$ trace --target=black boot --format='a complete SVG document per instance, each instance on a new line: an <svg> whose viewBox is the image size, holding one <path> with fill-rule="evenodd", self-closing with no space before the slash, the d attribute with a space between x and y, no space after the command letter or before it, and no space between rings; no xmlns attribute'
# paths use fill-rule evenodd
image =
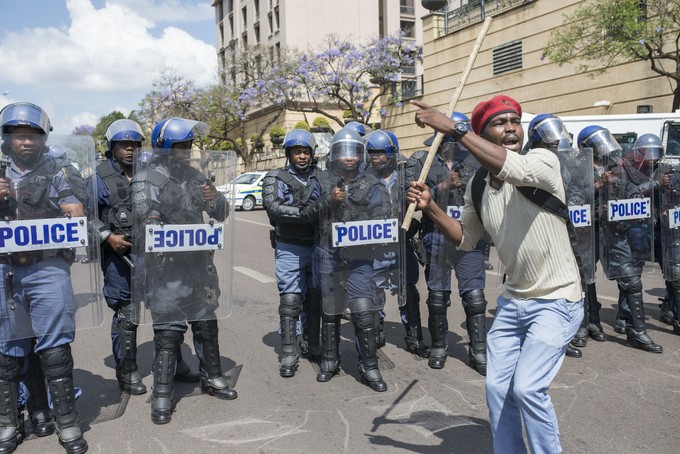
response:
<svg viewBox="0 0 680 454"><path fill-rule="evenodd" d="M296 319L290 317L280 316L281 334L281 344L282 348L281 353L281 359L279 367L279 372L281 377L293 377L298 367L299 354L297 350Z"/></svg>
<svg viewBox="0 0 680 454"><path fill-rule="evenodd" d="M75 402L75 392L72 373L73 367L73 361L69 344L43 350L39 352L41 363L51 397L56 429L61 443L68 454L82 454L88 451L88 445L82 434L79 424L79 420Z"/></svg>
<svg viewBox="0 0 680 454"><path fill-rule="evenodd" d="M487 365L486 340L486 309L487 303L482 289L476 289L465 293L462 297L462 301L466 316L466 326L469 338L469 347L468 352L469 366L475 370L481 375L485 376Z"/></svg>
<svg viewBox="0 0 680 454"><path fill-rule="evenodd" d="M660 303L659 306L661 312L660 315L660 321L665 324L672 325L674 317L673 311L668 296L663 298L659 298Z"/></svg>
<svg viewBox="0 0 680 454"><path fill-rule="evenodd" d="M377 328L374 321L377 314L373 311L362 311L360 312L353 312L353 321L358 340L362 359L358 368L363 381L370 386L370 388L377 392L386 392L387 386L381 375L379 368L377 355L376 334ZM367 302L359 309L366 309L370 307Z"/></svg>
<svg viewBox="0 0 680 454"><path fill-rule="evenodd" d="M600 317L601 303L598 301L596 287L596 283L587 284L586 293L586 297L584 303L585 315L587 318L587 325L588 335L594 340L598 342L603 342L607 340L607 337L602 328Z"/></svg>
<svg viewBox="0 0 680 454"><path fill-rule="evenodd" d="M238 395L236 390L232 389L228 379L222 375L221 358L219 349L217 320L206 320L202 321L191 322L192 329L195 347L199 360L201 373L201 391L219 399L228 400L236 399Z"/></svg>
<svg viewBox="0 0 680 454"><path fill-rule="evenodd" d="M310 360L317 361L321 360L322 350L320 341L321 319L321 292L316 289L308 289L304 309L307 315L304 337L307 345L306 355Z"/></svg>
<svg viewBox="0 0 680 454"><path fill-rule="evenodd" d="M673 281L666 281L667 293L667 297L665 302L666 306L665 310L667 318L670 314L670 324L672 325L674 334L680 335L680 323L678 311L677 302L680 301L680 280L675 280ZM664 307L662 307L662 317L664 314ZM674 274L678 274L676 269Z"/></svg>
<svg viewBox="0 0 680 454"><path fill-rule="evenodd" d="M632 347L653 353L662 353L664 348L654 342L647 333L645 327L645 320L644 307L641 293L628 293L628 300L631 316L631 323L626 325L626 334L627 340L626 344Z"/></svg>
<svg viewBox="0 0 680 454"><path fill-rule="evenodd" d="M626 334L626 325L631 323L631 317L628 299L628 290L630 278L621 278L617 280L617 285L619 289L618 307L614 327L614 331L619 334Z"/></svg>
<svg viewBox="0 0 680 454"><path fill-rule="evenodd" d="M181 347L184 342L184 334L180 332L181 336L180 339L180 343L176 351L176 365L174 377L174 381L186 383L195 383L199 382L200 378L200 374L196 371L191 370L190 366L184 361L182 352Z"/></svg>
<svg viewBox="0 0 680 454"><path fill-rule="evenodd" d="M13 453L16 449L19 442L19 414L17 406L18 385L20 366L18 358L0 354L0 368L3 372L0 376L0 453Z"/></svg>
<svg viewBox="0 0 680 454"><path fill-rule="evenodd" d="M421 321L419 304L420 300L420 296L415 284L408 284L406 288L406 303L400 310L405 317L406 323L405 322L406 335L405 340L406 350L423 358L429 357L430 349L423 341Z"/></svg>
<svg viewBox="0 0 680 454"><path fill-rule="evenodd" d="M317 382L327 382L340 371L340 357L339 353L340 331L340 316L329 316L325 314L322 317L321 337L323 349L320 366L320 370L317 375Z"/></svg>
<svg viewBox="0 0 680 454"><path fill-rule="evenodd" d="M429 368L440 369L444 368L448 355L447 333L448 335L447 308L451 305L449 300L450 292L446 291L430 291L427 302L429 314L428 321L428 326L432 340L432 344L428 361Z"/></svg>
<svg viewBox="0 0 680 454"><path fill-rule="evenodd" d="M182 333L177 331L163 330L156 330L154 337L155 354L152 369L154 382L153 383L151 405L151 419L154 424L160 425L169 423L175 409L174 390L174 382L175 370L177 363L177 353L183 337Z"/></svg>
<svg viewBox="0 0 680 454"><path fill-rule="evenodd" d="M117 322L112 324L112 331L117 328L119 346L121 355L120 362L116 368L116 376L120 389L133 395L140 395L146 393L147 390L138 371L136 359L137 351L137 325L133 324L132 313L134 306L129 302L120 307L116 314Z"/></svg>
<svg viewBox="0 0 680 454"><path fill-rule="evenodd" d="M280 317L281 341L281 359L279 369L280 377L293 377L298 367L299 356L297 340L296 324L303 302L302 294L297 293L285 293L280 295L279 313Z"/></svg>
<svg viewBox="0 0 680 454"><path fill-rule="evenodd" d="M568 344L566 352L566 356L574 358L582 358L582 351Z"/></svg>
<svg viewBox="0 0 680 454"><path fill-rule="evenodd" d="M33 343L28 359L29 363L27 372L23 379L28 391L29 395L27 403L27 409L32 425L34 434L39 437L45 437L53 434L55 430L54 420L49 406L45 380L39 357L33 350L35 343Z"/></svg>
<svg viewBox="0 0 680 454"><path fill-rule="evenodd" d="M578 329L576 334L572 340L571 343L572 346L580 348L586 347L588 338L588 330L586 326L586 323L582 322Z"/></svg>

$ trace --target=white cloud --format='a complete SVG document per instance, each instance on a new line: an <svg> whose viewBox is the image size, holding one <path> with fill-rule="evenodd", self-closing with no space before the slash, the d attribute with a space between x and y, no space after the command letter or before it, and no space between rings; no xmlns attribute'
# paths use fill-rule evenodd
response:
<svg viewBox="0 0 680 454"><path fill-rule="evenodd" d="M153 21L171 21L182 15L182 19L205 20L206 5L183 5L177 0L159 2L151 0L109 0L101 9L96 9L90 0L65 0L71 21L66 28L35 28L7 34L0 44L0 61L13 63L3 65L3 79L12 83L43 86L55 89L76 89L80 91L107 93L139 90L148 91L153 80L158 78L161 70L169 66L175 67L178 74L193 80L200 86L216 81L217 61L215 47L197 39L175 27L167 26L158 38L150 32L157 25Z"/></svg>
<svg viewBox="0 0 680 454"><path fill-rule="evenodd" d="M117 4L124 5L138 14L143 17L150 17L159 22L175 22L179 21L188 22L214 20L215 15L214 10L209 1L205 0L199 3L191 4L186 4L179 0L108 0L108 4Z"/></svg>

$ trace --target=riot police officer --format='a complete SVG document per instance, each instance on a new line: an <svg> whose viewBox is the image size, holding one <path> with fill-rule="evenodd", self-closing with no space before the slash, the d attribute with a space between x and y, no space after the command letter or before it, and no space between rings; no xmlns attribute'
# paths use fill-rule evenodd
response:
<svg viewBox="0 0 680 454"><path fill-rule="evenodd" d="M414 220L409 230L412 234L402 240L403 247L399 249L406 254L399 262L394 255L397 251L389 251L390 256L376 260L376 285L378 289L378 297L384 301L386 289L396 292L399 298L406 299L399 302L401 319L406 331L405 343L407 351L426 358L429 354L429 348L423 341L420 311L420 296L416 285L419 278L419 263L414 250L413 241L413 236L418 229L418 221ZM367 172L377 177L386 187L390 193L390 198L393 203L391 216L401 219L403 205L399 202L402 198L402 192L404 185L403 166L399 166L399 145L397 137L391 132L387 130L377 130L372 132L365 137L368 165Z"/></svg>
<svg viewBox="0 0 680 454"><path fill-rule="evenodd" d="M667 154L659 163L658 172L658 178L660 185L658 235L655 230L655 254L663 270L666 288L666 294L661 305L661 321L672 326L674 334L680 335L680 321L678 317L676 301L680 301L680 232L677 214L680 210L680 161L677 156ZM661 156L663 149L659 137L652 134L646 134L639 137L634 144L634 150L641 154L653 154Z"/></svg>
<svg viewBox="0 0 680 454"><path fill-rule="evenodd" d="M279 372L282 377L291 377L295 375L300 354L297 341L296 324L304 305L306 317L306 333L308 354L313 357L320 357L321 347L319 343L320 333L320 296L312 281L312 256L316 246L318 220L306 223L301 220L300 211L318 198L321 190L317 175L317 170L313 163L316 142L314 136L306 130L294 129L285 136L283 143L286 157L291 164L283 168L270 171L264 178L263 187L263 205L275 230L275 263L277 282L280 297L279 308L282 351Z"/></svg>
<svg viewBox="0 0 680 454"><path fill-rule="evenodd" d="M596 125L584 128L579 134L577 140L579 147L593 149L595 166L601 179L595 184L599 192L599 205L598 209L600 233L600 260L608 279L617 281L619 292L619 318L625 320L625 331L628 345L651 353L662 353L662 347L654 342L646 332L645 325L644 305L642 298L641 264L634 254L631 231L634 226L630 221L610 219L607 204L608 200L627 200L643 197L648 190L652 172L645 172L648 177L643 176L640 168L635 169L629 164L624 163L619 155L621 148L607 129ZM590 305L589 312L591 319L598 311L599 307ZM622 318L622 310L625 303L630 309L627 318Z"/></svg>
<svg viewBox="0 0 680 454"><path fill-rule="evenodd" d="M139 232L139 240L134 243L137 258L144 257L144 276L138 279L138 285L145 285L142 291L150 307L153 320L155 354L153 366L153 386L151 419L156 425L169 423L175 407L174 394L174 377L177 361L177 352L187 328L186 321L191 325L196 354L199 360L201 391L222 399L233 400L238 396L222 373L216 314L219 304L220 290L212 252L207 250L161 254L149 254L144 256L141 233L148 224L202 224L204 212L218 221L224 221L228 213L228 206L225 198L200 172L189 165L194 137L207 134L208 128L205 123L179 118L171 118L159 122L152 131L153 156L147 169L135 174L132 181L132 202L135 227Z"/></svg>
<svg viewBox="0 0 680 454"><path fill-rule="evenodd" d="M594 196L592 153L584 154L572 148L569 142L569 134L560 118L551 114L539 114L530 121L527 130L527 143L524 149L544 148L553 151L560 159L562 176L569 206L587 204L590 210L593 210L592 204ZM582 284L587 285L584 307L585 316L579 330L571 343L567 345L566 356L580 358L583 353L576 347L585 347L589 331L594 339L602 341L607 340L599 321L599 308L593 308L594 315L589 318L589 306L599 304L596 299L594 276L594 239L592 223L572 229L572 245L579 264ZM587 161L585 166L579 164L581 160ZM589 302L595 294L594 303ZM591 173L583 175L583 171Z"/></svg>
<svg viewBox="0 0 680 454"><path fill-rule="evenodd" d="M86 453L88 445L81 432L75 401L73 374L73 359L70 346L75 336L75 308L70 272L74 257L72 250L52 249L24 252L3 252L0 256L2 313L0 327L0 442L2 452L12 452L16 449L20 419L17 407L17 385L21 371L28 367L29 373L43 373L47 383L53 407L50 412L43 378L28 377L26 383L31 393L28 405L31 420L38 436L49 436L54 430L53 418L60 441L67 453ZM26 219L36 220L85 216L86 185L75 167L66 160L49 156L46 141L52 127L46 113L34 104L19 102L7 106L0 111L0 122L2 137L2 153L10 158L0 181L0 212L6 221ZM25 364L32 349L36 353L31 364Z"/></svg>
<svg viewBox="0 0 680 454"><path fill-rule="evenodd" d="M321 231L320 246L315 254L314 277L322 282L322 358L316 381L327 382L339 371L340 314L348 307L358 340L361 356L359 371L363 380L376 392L387 391L387 386L381 375L378 364L376 339L377 335L376 312L382 308L377 300L373 266L376 257L383 257L384 251L380 245L350 245L346 247L338 241L333 241L334 227L344 226L347 222L381 220L388 218L391 210L387 190L376 177L364 173L361 169L364 159L365 147L361 136L353 130L343 128L334 135L331 141L329 156L329 169L322 178L322 196L304 210L303 218L319 219Z"/></svg>
<svg viewBox="0 0 680 454"><path fill-rule="evenodd" d="M466 315L466 327L469 338L468 358L469 366L484 376L486 372L486 309L487 303L484 293L486 278L484 260L484 244L480 242L475 250L467 252L456 250L445 238L428 215L423 215L421 233L428 257L425 273L428 290L427 304L429 313L428 326L431 337L431 347L428 364L433 369L443 369L448 356L447 336L448 332L447 310L450 305L451 283L451 270L455 272L458 283L458 290ZM441 208L453 216L459 216L464 205L464 195L468 182L478 167L478 163L472 155L451 137L445 136L440 145L425 182L433 190L433 197ZM417 180L427 156L425 150L412 154L405 167L407 185ZM454 112L451 119L458 122L470 122L463 113ZM425 141L425 145L432 145L434 135Z"/></svg>
<svg viewBox="0 0 680 454"><path fill-rule="evenodd" d="M120 119L111 123L106 132L107 145L106 158L97 166L97 189L100 224L101 258L101 265L104 276L104 284L103 293L109 306L114 312L111 324L112 349L116 367L116 376L121 390L136 395L143 394L147 391L138 372L137 359L137 326L134 322L134 307L131 303L130 283L132 263L130 257L132 226L130 183L133 176L133 165L137 150L144 139L141 127L134 121L127 119ZM175 379L186 382L197 382L199 378L198 374L190 370L188 365L181 359L181 348L177 351L178 363Z"/></svg>

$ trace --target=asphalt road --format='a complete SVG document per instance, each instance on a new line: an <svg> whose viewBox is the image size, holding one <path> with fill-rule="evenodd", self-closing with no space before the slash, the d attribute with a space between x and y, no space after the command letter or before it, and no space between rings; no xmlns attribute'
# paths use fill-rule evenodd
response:
<svg viewBox="0 0 680 454"><path fill-rule="evenodd" d="M295 378L281 378L278 373L277 293L273 269L273 253L268 240L269 225L264 211L236 212L232 310L230 317L219 321L222 366L235 383L239 398L228 403L200 393L198 385L178 383L176 387L177 409L169 425L157 426L150 421L150 393L138 397L121 394L116 384L108 330L111 312L104 307L105 323L100 327L79 332L73 345L76 384L84 393L77 402L82 425L92 453L242 453L349 452L488 453L492 451L484 389L484 379L466 365L464 315L459 298L455 297L449 313L449 359L444 370L431 370L426 362L404 351L404 333L394 301L387 310L387 343L380 353L381 370L390 390L377 394L359 381L351 323L343 320L341 348L342 372L326 384L315 381L317 365L303 359ZM611 327L616 311L616 286L602 277L598 286L608 343L589 342L581 359L567 358L549 393L555 405L565 453L677 453L680 442L678 415L680 404L680 336L673 335L670 327L659 322L658 298L663 292L663 281L659 269L643 278L649 333L665 350L660 356L625 347L625 336L615 334ZM152 331L148 325L139 328L139 363L146 386L151 387L150 362L153 354ZM55 435L40 439L30 435L19 448L18 453L43 453L62 452ZM499 280L497 272L488 275L489 325L494 310ZM198 367L189 334L183 351L192 368ZM426 324L425 286L421 275L421 311Z"/></svg>

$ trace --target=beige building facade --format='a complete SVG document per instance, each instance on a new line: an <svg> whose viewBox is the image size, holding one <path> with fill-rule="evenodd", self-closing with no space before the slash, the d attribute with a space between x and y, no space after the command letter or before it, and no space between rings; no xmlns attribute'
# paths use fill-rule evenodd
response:
<svg viewBox="0 0 680 454"><path fill-rule="evenodd" d="M672 96L670 81L654 73L647 62L637 62L619 65L602 75L576 74L576 65L567 64L561 67L544 58L543 51L549 40L551 31L562 25L563 15L573 12L583 0L453 0L448 2L447 12L428 13L422 17L424 53L423 68L423 95L416 98L445 111L459 82L482 26L482 2L485 14L494 18L456 109L469 115L477 103L498 94L505 94L518 100L526 113L550 113L562 115L633 114L639 112L667 112L671 110ZM392 130L399 137L402 150L406 155L423 148L422 141L432 133L421 129L413 124L415 108L406 102L400 107L391 106L382 127Z"/></svg>

